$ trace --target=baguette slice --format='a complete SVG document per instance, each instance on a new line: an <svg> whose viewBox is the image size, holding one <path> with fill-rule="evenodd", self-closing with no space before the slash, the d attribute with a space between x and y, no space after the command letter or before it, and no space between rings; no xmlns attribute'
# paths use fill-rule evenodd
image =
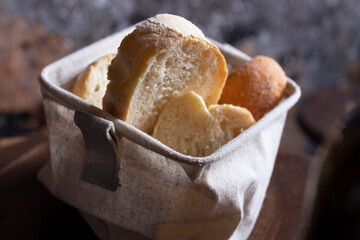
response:
<svg viewBox="0 0 360 240"><path fill-rule="evenodd" d="M92 64L88 67L81 73L77 77L73 87L72 92L90 103L102 109L102 99L105 94L106 88L109 81L107 78L108 66L110 65L111 61L115 56L115 54L110 54L105 56L104 56Z"/></svg>
<svg viewBox="0 0 360 240"><path fill-rule="evenodd" d="M103 109L121 120L125 121L148 134L152 133L155 122L160 111L166 102L173 97L181 95L192 90L199 94L205 101L207 105L214 104L218 101L227 75L227 71L225 59L217 47L204 37L203 33L193 24L181 17L167 14L159 14L138 25L134 31L123 39L117 55L110 65L108 75L110 82L103 100Z"/></svg>
<svg viewBox="0 0 360 240"><path fill-rule="evenodd" d="M199 95L192 91L181 96L171 99L164 107L154 128L153 137L157 139L169 147L181 153L188 155L201 157L209 155L251 126L255 123L251 113L247 109L230 105L212 105L207 109L206 104Z"/></svg>

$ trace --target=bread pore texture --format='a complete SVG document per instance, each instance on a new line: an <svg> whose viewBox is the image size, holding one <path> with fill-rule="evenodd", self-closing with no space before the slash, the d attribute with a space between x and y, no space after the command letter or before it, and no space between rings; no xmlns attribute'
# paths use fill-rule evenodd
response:
<svg viewBox="0 0 360 240"><path fill-rule="evenodd" d="M240 134L255 123L253 116L247 109L231 105L211 105L207 107L201 96L192 91L180 96L172 98L163 108L156 123L152 136L169 147L179 152L184 154L198 157L202 157L210 155L223 145Z"/></svg>
<svg viewBox="0 0 360 240"><path fill-rule="evenodd" d="M89 66L82 72L78 75L71 91L76 95L82 98L92 104L102 109L102 100L105 94L107 84L110 82L107 78L108 66L110 65L111 61L115 56L115 54L110 54L105 56L104 56L99 59L95 62Z"/></svg>
<svg viewBox="0 0 360 240"><path fill-rule="evenodd" d="M258 56L246 64L229 75L223 90L219 103L230 104L247 108L253 115L256 120L258 120L279 103L284 94L286 88L287 82L285 73L279 64L274 59L264 56Z"/></svg>
<svg viewBox="0 0 360 240"><path fill-rule="evenodd" d="M182 17L168 14L159 14L138 25L135 30L123 39L116 55L109 68L108 76L109 82L103 101L103 109L118 118L149 134L153 132L154 125L159 113L167 101L176 96L180 96L189 91L194 91L204 99L206 105L215 104L219 100L227 75L226 61L219 49L206 38L200 29Z"/></svg>

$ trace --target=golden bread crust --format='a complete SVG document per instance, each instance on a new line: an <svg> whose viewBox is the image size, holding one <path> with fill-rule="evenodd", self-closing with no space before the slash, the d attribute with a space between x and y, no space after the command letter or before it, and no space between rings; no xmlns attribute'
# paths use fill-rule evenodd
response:
<svg viewBox="0 0 360 240"><path fill-rule="evenodd" d="M113 60L109 68L108 79L112 82L107 86L107 91L103 100L103 109L118 118L131 124L141 130L149 134L152 132L154 123L165 101L173 96L180 95L187 91L193 90L199 93L208 105L216 103L218 101L227 76L227 71L225 59L218 48L207 40L199 28L188 21L181 17L167 14L161 14L149 19L136 27L134 31L123 39L119 48L117 56ZM199 75L202 74L200 70L211 72L213 75L202 84L198 83L196 87L191 85L194 81L190 80L182 88L181 83L176 86L169 85L165 86L175 88L170 92L166 92L163 97L160 90L158 96L154 96L144 103L150 106L143 106L144 100L141 105L137 103L139 96L152 95L143 89L145 85L151 86L155 85L168 84L155 82L149 78L149 73L152 67L158 63L160 56L168 54L173 54L176 61L176 54L186 57L186 54L181 55L181 52L187 51L185 47L190 47L194 49L199 49L204 52L205 56L199 56L203 59L207 57L213 60L215 67L206 69L202 66L200 61L191 64L199 69ZM143 117L150 120L146 124L139 121L135 115L140 116L139 112L141 107L150 109L148 115ZM183 71L173 78L167 77L166 81L171 81L176 82L181 78L181 74L185 75L188 70L184 67ZM155 108L151 110L151 106L156 104ZM175 67L175 63L170 67ZM166 64L164 68L169 68ZM202 85L203 89L199 86Z"/></svg>
<svg viewBox="0 0 360 240"><path fill-rule="evenodd" d="M107 75L107 69L110 64L111 60L115 57L115 54L109 54L102 57L90 65L82 72L78 75L71 91L76 95L82 98L92 104L102 109L102 99L105 94L106 86L108 84Z"/></svg>
<svg viewBox="0 0 360 240"><path fill-rule="evenodd" d="M265 114L278 104L284 94L287 83L285 73L279 64L271 58L263 56L258 56L239 69L238 69L229 75L223 90L219 103L231 104L247 108L253 115L256 120L260 119Z"/></svg>

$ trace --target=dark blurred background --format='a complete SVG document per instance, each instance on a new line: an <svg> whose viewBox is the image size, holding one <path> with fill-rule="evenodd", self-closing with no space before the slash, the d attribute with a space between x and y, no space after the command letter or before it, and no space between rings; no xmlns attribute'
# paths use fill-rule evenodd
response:
<svg viewBox="0 0 360 240"><path fill-rule="evenodd" d="M311 159L326 158L319 154L319 148L324 149L324 143L333 141L329 136L334 132L343 129L350 116L360 107L360 0L354 0L272 0L245 0L241 1L231 0L186 0L180 1L158 0L154 1L138 0L0 0L0 139L11 139L15 136L25 136L41 131L46 133L46 125L37 78L42 68L48 64L70 53L119 30L159 13L172 13L185 17L201 28L207 36L221 42L228 42L251 56L266 55L277 60L290 78L294 79L302 88L302 97L297 105L289 112L280 148L288 156Z"/></svg>

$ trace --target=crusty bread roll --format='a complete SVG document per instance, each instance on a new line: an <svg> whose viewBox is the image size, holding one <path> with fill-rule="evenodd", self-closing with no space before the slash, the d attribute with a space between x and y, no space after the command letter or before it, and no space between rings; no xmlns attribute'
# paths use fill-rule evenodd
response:
<svg viewBox="0 0 360 240"><path fill-rule="evenodd" d="M253 115L256 120L260 119L262 116L276 106L283 96L287 83L285 73L279 64L271 58L263 56L258 56L239 69L230 74L224 87L219 103L226 104L231 104L247 108Z"/></svg>
<svg viewBox="0 0 360 240"><path fill-rule="evenodd" d="M172 97L181 95L192 90L200 95L208 105L217 103L221 93L227 74L226 62L218 48L206 39L200 29L182 17L166 14L160 14L138 25L134 31L123 39L117 55L110 65L108 75L110 82L103 100L103 109L118 118L151 135L158 115L165 103Z"/></svg>
<svg viewBox="0 0 360 240"><path fill-rule="evenodd" d="M110 65L111 61L115 56L115 54L110 54L101 58L92 64L88 67L81 73L77 77L73 87L72 92L90 103L102 109L102 99L105 94L106 88L109 81L107 78L108 66Z"/></svg>
<svg viewBox="0 0 360 240"><path fill-rule="evenodd" d="M197 156L201 157L209 155L238 135L255 123L251 114L247 109L231 105L210 105L208 110L201 96L192 91L181 96L175 97L168 102L162 110L156 123L152 136L171 148L181 153L193 156Z"/></svg>

